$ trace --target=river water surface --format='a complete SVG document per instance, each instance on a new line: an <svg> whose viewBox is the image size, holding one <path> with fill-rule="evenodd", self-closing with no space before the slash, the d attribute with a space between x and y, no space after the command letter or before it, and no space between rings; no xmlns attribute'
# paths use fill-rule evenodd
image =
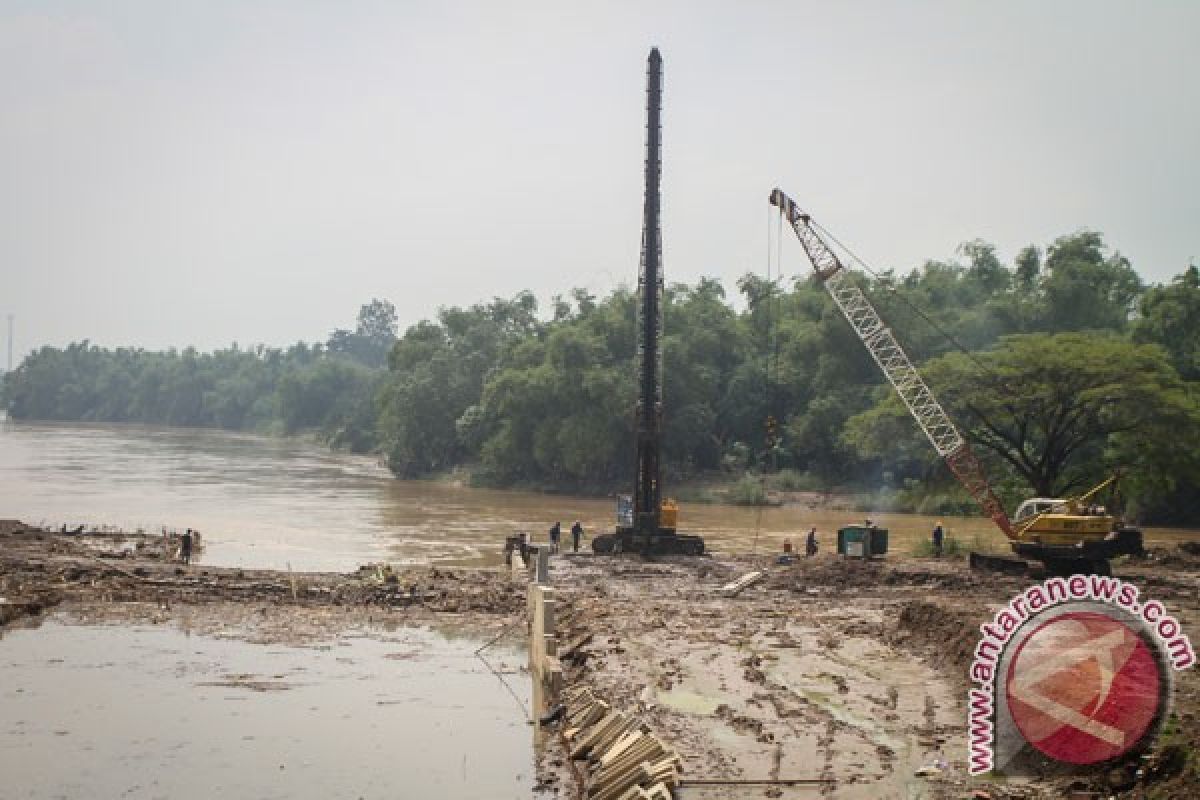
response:
<svg viewBox="0 0 1200 800"><path fill-rule="evenodd" d="M334 453L316 443L211 430L35 424L9 421L0 424L0 515L32 523L108 525L156 530L161 526L201 529L206 543L205 561L215 564L307 570L351 570L369 561L486 565L499 563L504 536L524 529L539 539L556 519L565 527L578 518L589 532L611 530L615 519L612 499L466 488L445 482L396 480L373 459ZM859 513L791 505L761 509L684 503L680 529L703 535L712 551L777 552L786 538L799 545L808 526L817 525L824 548L832 545L836 528L862 519ZM892 552L909 552L917 540L926 538L938 519L922 515L871 513L874 523L890 529ZM944 518L948 532L972 546L1002 549L1003 539L985 518ZM1152 544L1197 537L1195 532L1150 528L1145 533Z"/></svg>
<svg viewBox="0 0 1200 800"><path fill-rule="evenodd" d="M533 735L525 717L530 700L529 681L518 678L525 648L502 644L489 651L490 666L475 657L476 642L421 628L348 632L320 648L251 644L237 638L191 635L172 626L78 626L55 617L35 628L0 634L0 794L4 798L453 798L457 800L503 800L529 798L534 781ZM505 672L513 676L506 689L498 685Z"/></svg>

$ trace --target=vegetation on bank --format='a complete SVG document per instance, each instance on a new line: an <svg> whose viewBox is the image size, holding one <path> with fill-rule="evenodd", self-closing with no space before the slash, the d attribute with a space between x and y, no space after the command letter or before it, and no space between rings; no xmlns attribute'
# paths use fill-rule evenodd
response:
<svg viewBox="0 0 1200 800"><path fill-rule="evenodd" d="M199 352L96 348L86 342L33 352L5 382L4 401L15 418L161 423L286 432L317 430L329 443L360 452L381 452L399 477L420 477L468 466L475 484L610 491L631 481L637 297L625 288L600 299L578 289L555 299L544 314L530 292L465 308L446 308L397 337L395 311L381 300L363 307L355 330L337 330L322 344ZM930 262L907 274L857 277L981 456L1010 508L1021 496L1078 492L1122 466L1127 497L1145 520L1200 523L1200 276L1193 266L1165 285L1145 287L1125 257L1109 252L1098 233L1086 231L1059 238L1043 251L1031 246L1005 266L986 242L968 242L953 262ZM665 467L668 480L727 475L727 499L754 504L768 499L758 473L767 472L767 491L846 489L870 494L882 505L941 514L971 509L820 285L805 279L785 288L749 274L738 281L740 311L717 280L668 286L664 310ZM765 420L776 418L778 435L768 440Z"/></svg>
<svg viewBox="0 0 1200 800"><path fill-rule="evenodd" d="M946 536L943 543L943 547L940 557L947 558L966 558L970 552L988 552L994 549L994 536L991 542L976 534L971 544L953 536ZM911 548L911 554L916 557L925 558L935 557L936 553L932 540L928 538L921 538Z"/></svg>

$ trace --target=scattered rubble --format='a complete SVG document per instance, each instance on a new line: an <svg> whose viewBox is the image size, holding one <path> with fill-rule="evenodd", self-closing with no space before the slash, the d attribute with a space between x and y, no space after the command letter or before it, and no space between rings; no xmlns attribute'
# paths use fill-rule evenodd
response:
<svg viewBox="0 0 1200 800"><path fill-rule="evenodd" d="M259 628L285 640L290 631L302 639L307 629L347 624L350 617L400 613L414 625L451 614L515 620L525 607L525 592L494 570L367 566L349 574L240 569L193 564L187 567L163 555L174 552L161 536L132 533L46 531L3 520L0 524L0 627L64 604L83 616L107 618L157 616L167 610L177 616L186 614L193 625L219 627L224 619L262 617ZM196 619L195 608L222 607L213 619Z"/></svg>

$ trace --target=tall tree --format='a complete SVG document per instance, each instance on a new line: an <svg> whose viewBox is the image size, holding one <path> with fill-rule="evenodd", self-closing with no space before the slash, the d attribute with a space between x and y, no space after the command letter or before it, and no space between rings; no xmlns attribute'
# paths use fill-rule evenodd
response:
<svg viewBox="0 0 1200 800"><path fill-rule="evenodd" d="M396 341L397 327L397 315L392 303L385 300L373 299L370 303L362 306L358 314L356 329L352 332L345 329L338 329L331 333L327 343L327 349L331 353L349 358L370 367L381 367L386 365L389 351Z"/></svg>
<svg viewBox="0 0 1200 800"><path fill-rule="evenodd" d="M1167 351L1172 363L1185 380L1200 381L1200 270L1193 264L1168 285L1153 287L1142 298L1139 318L1134 325L1133 334L1135 341L1157 343Z"/></svg>
<svg viewBox="0 0 1200 800"><path fill-rule="evenodd" d="M948 354L926 365L922 371L942 403L968 439L1014 471L1037 495L1056 496L1086 487L1129 459L1128 448L1123 455L1114 448L1118 436L1138 445L1138 469L1151 469L1175 451L1183 431L1200 431L1200 409L1158 346L1134 344L1114 335L1073 333L1056 335L1036 334L1006 337L999 348L970 357L960 353ZM856 446L868 453L882 452L882 438L894 436L898 429L893 420L908 414L892 395L850 426Z"/></svg>
<svg viewBox="0 0 1200 800"><path fill-rule="evenodd" d="M1092 330L1125 330L1143 287L1140 278L1126 259L1117 252L1108 257L1101 233L1092 231L1081 232L1058 238L1048 250L1043 269L1041 288L1044 299L1044 329L1053 331Z"/></svg>

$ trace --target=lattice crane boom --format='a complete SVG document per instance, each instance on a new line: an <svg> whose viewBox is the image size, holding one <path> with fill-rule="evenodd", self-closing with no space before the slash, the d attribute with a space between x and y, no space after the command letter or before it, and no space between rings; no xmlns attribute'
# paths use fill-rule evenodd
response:
<svg viewBox="0 0 1200 800"><path fill-rule="evenodd" d="M982 465L882 319L861 290L852 280L837 255L824 241L812 226L810 215L804 213L782 190L776 189L770 195L770 203L779 208L794 230L819 279L930 442L961 483L997 526L1011 539L1016 536L1010 520L988 482Z"/></svg>

